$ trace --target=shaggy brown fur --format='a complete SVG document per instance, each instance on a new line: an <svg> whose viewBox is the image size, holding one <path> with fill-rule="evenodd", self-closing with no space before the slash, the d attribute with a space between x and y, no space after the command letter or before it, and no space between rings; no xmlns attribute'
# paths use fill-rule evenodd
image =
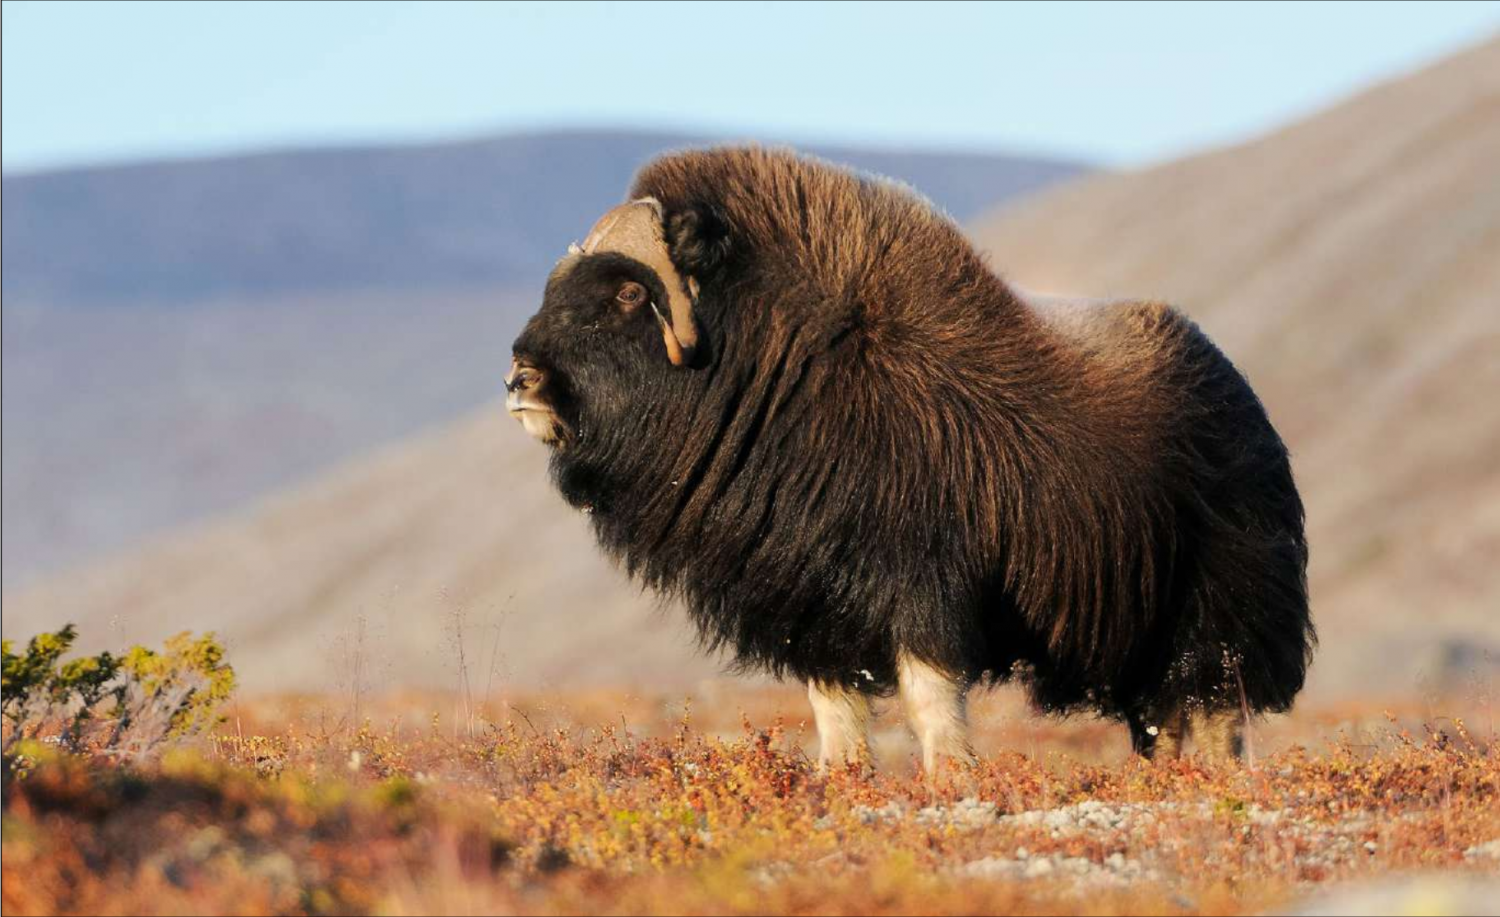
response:
<svg viewBox="0 0 1500 917"><path fill-rule="evenodd" d="M732 647L742 664L876 693L894 688L898 656L905 654L963 683L1026 672L1036 702L1047 709L1093 708L1128 719L1143 753L1152 750L1148 726L1198 709L1225 710L1244 702L1252 711L1286 709L1302 685L1314 633L1307 613L1302 509L1282 444L1244 379L1191 321L1162 303L1124 303L1094 307L1030 304L992 273L956 227L907 189L782 152L753 148L691 152L660 158L641 172L629 196L661 202L673 264L702 288L693 312L702 339L693 369L672 368L647 322L588 317L586 283L640 266L610 262L554 275L542 310L516 343L517 358L567 380L557 413L578 435L558 445L553 470L566 497L591 509L601 544L650 585L685 598L710 645Z"/></svg>

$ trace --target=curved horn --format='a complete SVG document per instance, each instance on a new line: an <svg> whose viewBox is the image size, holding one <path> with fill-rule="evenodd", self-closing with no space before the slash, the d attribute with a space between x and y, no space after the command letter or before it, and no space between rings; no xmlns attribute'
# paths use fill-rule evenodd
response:
<svg viewBox="0 0 1500 917"><path fill-rule="evenodd" d="M657 274L664 287L670 322L657 309L657 316L661 324L669 358L674 365L682 366L690 361L697 343L697 331L693 313L697 284L690 278L684 279L672 263L664 231L664 210L655 198L642 198L613 208L597 221L582 245L582 254L613 252L625 255L643 263Z"/></svg>

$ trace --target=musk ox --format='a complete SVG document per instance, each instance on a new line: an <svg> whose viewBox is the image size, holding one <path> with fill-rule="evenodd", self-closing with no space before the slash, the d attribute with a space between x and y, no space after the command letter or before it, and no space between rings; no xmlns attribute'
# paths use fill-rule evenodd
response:
<svg viewBox="0 0 1500 917"><path fill-rule="evenodd" d="M1237 755L1242 714L1287 709L1302 686L1315 637L1306 599L1304 517L1284 446L1246 380L1194 323L1167 305L1146 301L1076 304L1030 300L994 275L954 224L905 187L785 152L748 147L674 153L647 165L630 191L551 272L541 307L515 342L507 406L531 434L551 445L551 474L566 501L589 513L599 544L645 585L683 600L708 647L729 649L738 665L807 682L826 764L866 758L870 698L899 692L929 771L940 757L969 756L964 696L976 684L1022 678L1042 711L1093 710L1125 720L1139 754L1177 755L1190 729L1209 753Z"/></svg>

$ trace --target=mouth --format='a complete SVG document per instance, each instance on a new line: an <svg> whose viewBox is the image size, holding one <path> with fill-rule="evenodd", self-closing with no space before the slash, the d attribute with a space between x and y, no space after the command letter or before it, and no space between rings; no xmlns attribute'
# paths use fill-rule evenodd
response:
<svg viewBox="0 0 1500 917"><path fill-rule="evenodd" d="M506 408L509 414L519 422L528 434L546 444L555 446L561 444L565 428L551 406L545 399L547 373L536 366L514 358L510 372L505 379L506 394Z"/></svg>

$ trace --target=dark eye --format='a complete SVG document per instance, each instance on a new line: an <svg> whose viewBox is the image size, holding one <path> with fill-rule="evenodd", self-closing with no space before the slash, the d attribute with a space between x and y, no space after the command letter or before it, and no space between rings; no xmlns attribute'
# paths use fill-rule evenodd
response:
<svg viewBox="0 0 1500 917"><path fill-rule="evenodd" d="M646 300L646 290L641 284L634 282L627 282L621 286L616 296L617 303L627 308L636 308Z"/></svg>

